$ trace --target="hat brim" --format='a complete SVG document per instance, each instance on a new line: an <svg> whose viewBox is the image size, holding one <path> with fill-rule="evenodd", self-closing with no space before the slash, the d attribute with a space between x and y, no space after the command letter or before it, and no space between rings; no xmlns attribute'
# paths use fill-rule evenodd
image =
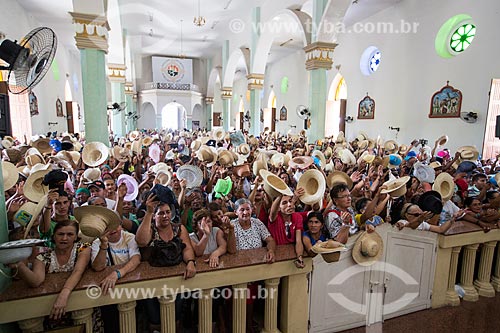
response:
<svg viewBox="0 0 500 333"><path fill-rule="evenodd" d="M352 257L355 262L360 265L364 266L368 266L372 265L381 259L384 251L383 241L380 235L375 231L368 233L365 231L360 234L353 247L352 252ZM372 237L379 245L379 250L376 256L371 257L365 256L361 253L361 242L368 237Z"/></svg>
<svg viewBox="0 0 500 333"><path fill-rule="evenodd" d="M326 188L326 181L323 175L319 170L311 169L302 174L298 181L297 188L304 188L305 192L299 199L302 203L309 205L313 205L320 200L323 196L325 192Z"/></svg>
<svg viewBox="0 0 500 333"><path fill-rule="evenodd" d="M121 219L119 215L114 211L104 207L98 206L83 206L75 208L74 213L75 218L79 222L82 233L90 237L97 237L101 236L95 227L85 219L85 215L96 215L100 217L102 221L106 222L106 228L104 232L108 230L113 230L117 228L121 223Z"/></svg>

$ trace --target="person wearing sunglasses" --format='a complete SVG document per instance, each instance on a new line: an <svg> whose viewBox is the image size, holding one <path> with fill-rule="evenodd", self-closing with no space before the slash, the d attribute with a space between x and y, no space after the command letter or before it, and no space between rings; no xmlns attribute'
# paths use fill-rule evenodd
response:
<svg viewBox="0 0 500 333"><path fill-rule="evenodd" d="M463 212L461 211L454 215L452 219L439 226L428 222L438 215L429 211L424 211L416 204L408 203L403 206L401 214L401 220L395 223L399 230L401 230L405 227L409 227L413 229L424 231L429 231L438 233L443 234L451 227L451 223L453 223Z"/></svg>

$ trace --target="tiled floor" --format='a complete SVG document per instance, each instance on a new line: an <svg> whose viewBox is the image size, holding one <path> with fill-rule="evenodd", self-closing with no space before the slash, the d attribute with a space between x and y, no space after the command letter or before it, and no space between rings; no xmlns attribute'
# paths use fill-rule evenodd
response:
<svg viewBox="0 0 500 333"><path fill-rule="evenodd" d="M500 332L500 293L494 298L486 298L480 297L479 302L466 302L462 301L461 305L457 307L447 307L436 309L430 309L417 312L385 321L380 327L374 327L375 330L365 328L365 327L344 331L344 333L380 332L389 333L437 332L442 333L477 333L488 332L486 333Z"/></svg>

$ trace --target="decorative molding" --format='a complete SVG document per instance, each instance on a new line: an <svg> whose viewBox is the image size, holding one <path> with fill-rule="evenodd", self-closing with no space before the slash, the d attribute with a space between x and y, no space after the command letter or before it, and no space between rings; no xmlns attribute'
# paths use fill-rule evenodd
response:
<svg viewBox="0 0 500 333"><path fill-rule="evenodd" d="M108 51L108 32L110 29L106 16L70 12L69 13L73 18L73 22L75 29L75 39L77 48L82 49L95 49L104 51L106 54Z"/></svg>
<svg viewBox="0 0 500 333"><path fill-rule="evenodd" d="M126 81L125 73L126 67L124 64L120 64L108 63L108 76L110 80L110 81L115 82L125 83Z"/></svg>
<svg viewBox="0 0 500 333"><path fill-rule="evenodd" d="M263 89L264 81L264 74L249 74L248 76L247 74L248 85L248 89L251 90L259 89Z"/></svg>
<svg viewBox="0 0 500 333"><path fill-rule="evenodd" d="M128 95L134 95L133 82L125 82L125 94Z"/></svg>
<svg viewBox="0 0 500 333"><path fill-rule="evenodd" d="M334 43L318 42L314 42L303 48L306 53L306 70L325 69L329 70L332 68L333 60L333 52L335 48L338 44Z"/></svg>
<svg viewBox="0 0 500 333"><path fill-rule="evenodd" d="M230 87L223 87L221 90L221 98L224 99L231 99L232 97L232 88Z"/></svg>
<svg viewBox="0 0 500 333"><path fill-rule="evenodd" d="M214 104L214 97L207 97L209 96L205 97L205 103L209 105Z"/></svg>

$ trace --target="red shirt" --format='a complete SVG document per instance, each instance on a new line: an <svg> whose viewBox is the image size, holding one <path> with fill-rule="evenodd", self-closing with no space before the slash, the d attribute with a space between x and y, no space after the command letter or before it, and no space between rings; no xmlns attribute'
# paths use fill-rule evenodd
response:
<svg viewBox="0 0 500 333"><path fill-rule="evenodd" d="M303 227L303 223L304 217L306 217L308 212L296 212L292 213L291 218L291 223L289 226L289 232L287 236L287 228L284 220L280 212L278 212L276 219L268 224L268 228L277 245L294 244L296 240L296 230L300 230L302 235Z"/></svg>

